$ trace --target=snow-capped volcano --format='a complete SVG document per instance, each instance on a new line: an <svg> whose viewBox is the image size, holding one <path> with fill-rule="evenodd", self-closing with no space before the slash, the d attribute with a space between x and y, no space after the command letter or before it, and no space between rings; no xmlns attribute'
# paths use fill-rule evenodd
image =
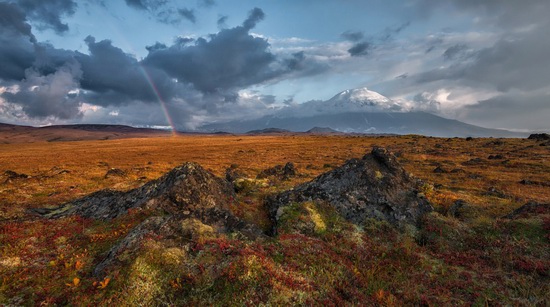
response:
<svg viewBox="0 0 550 307"><path fill-rule="evenodd" d="M256 119L238 120L222 123L215 123L202 126L202 131L222 131L236 133L242 133L255 130L272 130L271 128L302 132L308 131L314 127L326 127L341 132L369 133L418 134L444 137L461 136L473 136L518 137L523 135L503 130L487 129L448 119L424 112L409 102L400 100L393 100L378 93L364 88L342 91L330 99L325 101L316 100L287 106L269 115Z"/></svg>
<svg viewBox="0 0 550 307"><path fill-rule="evenodd" d="M366 88L351 89L341 92L334 96L330 99L325 101L312 101L297 105L281 110L281 114L295 115L298 114L307 114L311 115L320 114L336 114L350 112L400 112L409 111L404 105L382 95Z"/></svg>
<svg viewBox="0 0 550 307"><path fill-rule="evenodd" d="M352 89L341 92L325 102L328 105L336 107L346 110L346 109L358 107L365 111L402 111L402 106L396 102L374 91L369 90L368 88L364 87L365 88Z"/></svg>

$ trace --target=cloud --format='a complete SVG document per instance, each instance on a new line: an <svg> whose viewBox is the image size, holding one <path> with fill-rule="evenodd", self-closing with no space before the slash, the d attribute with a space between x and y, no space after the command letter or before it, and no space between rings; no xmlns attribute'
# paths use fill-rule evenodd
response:
<svg viewBox="0 0 550 307"><path fill-rule="evenodd" d="M465 53L468 48L466 44L456 44L452 46L446 49L446 50L443 54L443 58L446 60L454 60L463 57Z"/></svg>
<svg viewBox="0 0 550 307"><path fill-rule="evenodd" d="M244 21L242 26L222 30L216 34L211 35L208 39L200 38L191 43L190 41L178 42L164 49L150 50L144 62L147 66L157 68L164 71L173 78L177 78L181 82L190 83L198 90L204 93L225 93L272 79L285 72L276 67L276 56L269 51L269 44L266 39L252 36L249 32L265 15L260 9L256 8L250 12L248 18Z"/></svg>
<svg viewBox="0 0 550 307"><path fill-rule="evenodd" d="M164 0L125 0L126 4L129 6L139 10L147 11L159 22L167 24L176 25L180 24L182 20L187 20L193 23L196 23L196 17L194 9L183 8L179 8L171 5L171 2ZM205 2L211 2L210 0Z"/></svg>
<svg viewBox="0 0 550 307"><path fill-rule="evenodd" d="M5 32L26 36L35 42L35 38L31 31L31 26L27 22L25 13L20 7L13 3L0 2L0 32L4 34Z"/></svg>
<svg viewBox="0 0 550 307"><path fill-rule="evenodd" d="M466 106L461 112L460 117L465 120L482 125L489 125L495 127L504 127L510 129L541 131L550 132L548 125L548 118L550 118L550 104L549 106L550 96L546 93L510 93L496 96L492 98L480 101L478 104Z"/></svg>
<svg viewBox="0 0 550 307"><path fill-rule="evenodd" d="M423 92L418 94L414 96L413 101L414 102L413 107L415 111L423 111L434 112L438 111L441 107L441 104L433 94L427 92Z"/></svg>
<svg viewBox="0 0 550 307"><path fill-rule="evenodd" d="M22 80L25 76L25 70L33 64L36 58L35 47L30 41L28 37L23 36L12 33L3 33L0 29L0 80Z"/></svg>
<svg viewBox="0 0 550 307"><path fill-rule="evenodd" d="M96 41L94 37L88 36L85 41L89 49L89 55L79 53L74 56L82 66L83 76L81 82L82 88L90 92L86 96L88 102L101 106L125 104L134 100L148 102L156 102L159 94L164 99L170 99L175 96L176 86L168 76L157 69L143 66L132 56L125 53L119 48L115 47L109 40ZM151 82L156 85L153 90Z"/></svg>
<svg viewBox="0 0 550 307"><path fill-rule="evenodd" d="M486 25L496 26L502 29L512 29L546 20L550 6L550 2L546 0L527 0L523 1L509 0L487 0L483 1L469 0L416 0L414 6L417 14L421 19L432 14L438 14L437 10L444 10L447 12L451 9L457 9L470 15L478 16L477 22Z"/></svg>
<svg viewBox="0 0 550 307"><path fill-rule="evenodd" d="M380 40L383 41L387 41L391 39L396 35L398 34L411 25L411 21L407 21L399 25L392 27L388 27L385 29L381 35Z"/></svg>
<svg viewBox="0 0 550 307"><path fill-rule="evenodd" d="M244 114L260 114L274 103L274 96L241 92L248 87L280 80L286 75L290 78L319 72L321 66L303 52L273 54L268 40L248 33L266 16L260 8L251 10L242 25L204 37L195 38L179 37L170 46L159 42L146 47L149 53L145 59L140 61L113 44L110 40L97 40L90 35L84 40L88 49L88 53L59 49L47 43L31 42L32 28L26 22L24 13L16 6L2 4L5 8L9 7L11 19L0 19L4 26L0 30L0 60L8 64L0 66L0 88L11 88L16 90L1 92L3 118L23 118L29 122L51 121L64 122L97 120L103 122L112 120L132 124L166 125L164 114L158 103L163 101L176 125L181 128L193 127L205 121L220 118L234 118ZM134 6L151 5L150 2L133 2Z"/></svg>
<svg viewBox="0 0 550 307"><path fill-rule="evenodd" d="M361 31L351 31L350 30L343 32L341 35L341 37L347 40L352 42L356 42L362 40L364 37L364 33Z"/></svg>
<svg viewBox="0 0 550 307"><path fill-rule="evenodd" d="M58 34L62 34L69 30L69 26L61 21L61 16L72 16L76 12L77 4L72 0L19 0L18 5L25 11L28 18L34 23L36 23L39 29L52 29Z"/></svg>
<svg viewBox="0 0 550 307"><path fill-rule="evenodd" d="M47 75L43 75L32 69L28 69L24 80L18 84L18 90L15 92L6 92L1 95L7 102L21 106L23 112L28 116L45 119L51 117L62 119L74 118L81 115L79 108L81 103L78 97L79 81L82 74L78 63L74 62L60 68L55 72Z"/></svg>
<svg viewBox="0 0 550 307"><path fill-rule="evenodd" d="M255 8L249 12L248 17L243 23L243 28L247 30L247 31L252 29L256 26L258 22L262 21L265 17L265 13L259 8Z"/></svg>
<svg viewBox="0 0 550 307"><path fill-rule="evenodd" d="M194 11L195 10L184 8L180 9L178 9L178 13L184 18L188 20L193 23L196 23L196 17Z"/></svg>
<svg viewBox="0 0 550 307"><path fill-rule="evenodd" d="M550 35L545 26L517 35L509 35L500 39L491 46L478 50L469 57L469 61L463 62L445 67L426 71L417 75L416 80L419 84L447 80L476 88L490 87L502 92L517 89L526 91L533 90L548 86L547 80L550 80L550 63L547 58L550 51ZM453 46L445 52L450 60L465 49Z"/></svg>
<svg viewBox="0 0 550 307"><path fill-rule="evenodd" d="M226 23L228 19L228 16L224 15L220 15L217 20L217 24L218 28L222 29L226 27L227 26Z"/></svg>
<svg viewBox="0 0 550 307"><path fill-rule="evenodd" d="M199 6L206 7L211 7L215 5L216 5L216 4L215 0L198 0L198 2Z"/></svg>
<svg viewBox="0 0 550 307"><path fill-rule="evenodd" d="M371 48L371 44L368 42L360 42L353 45L349 50L348 48L348 53L352 56L360 56L367 55L369 52Z"/></svg>

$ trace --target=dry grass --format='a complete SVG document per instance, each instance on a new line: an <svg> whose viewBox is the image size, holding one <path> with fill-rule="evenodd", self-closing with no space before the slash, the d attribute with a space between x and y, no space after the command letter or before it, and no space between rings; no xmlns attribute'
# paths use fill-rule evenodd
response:
<svg viewBox="0 0 550 307"><path fill-rule="evenodd" d="M528 220L505 224L515 228L506 231L498 218L530 200L550 203L550 149L530 140L518 139L448 139L407 136L396 137L320 136L295 134L290 135L238 136L207 136L201 135L96 141L44 142L17 144L0 144L0 175L8 170L29 175L30 178L9 179L4 175L0 176L0 274L0 302L35 304L44 303L94 304L98 302L120 302L115 293L126 293L131 286L115 278L104 291L97 286L101 281L93 280L90 271L106 250L132 227L145 218L145 213L131 215L108 224L71 218L57 221L45 221L29 217L26 209L38 207L51 207L104 188L126 190L137 187L188 161L197 162L219 176L224 176L225 169L234 163L253 179L262 169L293 161L300 175L288 182L275 182L241 197L241 206L233 208L236 214L266 229L270 226L260 200L266 194L307 181L351 158L361 157L375 145L390 148L408 171L427 182L425 192L439 214L429 218L421 240L381 231L386 226L378 225L369 234L348 225L327 227L318 238L290 235L261 247L234 242L243 254L232 262L212 252L208 259L222 258L227 270L233 266L266 269L261 273L247 274L256 280L243 282L238 289L230 287L232 279L199 277L197 283L214 283L232 296L260 280L254 287L274 287L269 294L254 299L282 303L316 303L349 297L387 305L402 303L429 304L493 303L492 299L513 295L519 300L507 303L524 304L521 296L542 295L532 288L535 283L547 280L548 238L539 233L550 221ZM474 288L454 292L452 280L459 280L476 269L456 258L479 260L488 275L468 285ZM445 216L448 209L459 198L475 206L476 212L473 220L459 222ZM312 259L300 248L311 239L329 256ZM207 297L209 291L198 293L188 289L189 303L206 302L219 296ZM434 270L428 276L416 269L407 277L400 270L408 266ZM502 255L502 259L485 264L482 252L485 247L491 255ZM349 286L356 289L337 289L336 284L358 275ZM317 224L326 223L330 214L314 212ZM389 271L380 267L388 256L396 264ZM110 168L121 169L125 175L104 177ZM351 254L345 248L369 250L368 256ZM496 293L495 282L508 283L506 292ZM485 288L484 302L470 292ZM318 273L332 281L322 284L314 277ZM174 288L182 289L178 279L169 281ZM314 286L317 290L312 297L303 296ZM459 241L470 246L471 252L455 244ZM508 257L506 248L520 248ZM281 272L290 269L296 274L290 277ZM429 296L414 300L423 290ZM447 173L433 173L438 165ZM523 185L520 180L529 180L537 184ZM502 155L497 159L489 159L490 155ZM311 269L301 266L311 262ZM272 281L262 274L272 274ZM369 263L352 265L353 261ZM35 243L44 239L51 240L44 243ZM283 255L286 263L279 263ZM424 289L428 284L436 288ZM335 258L342 264L333 264ZM514 229L523 231L520 236ZM488 244L482 248L476 244ZM321 270L314 274L310 270Z"/></svg>

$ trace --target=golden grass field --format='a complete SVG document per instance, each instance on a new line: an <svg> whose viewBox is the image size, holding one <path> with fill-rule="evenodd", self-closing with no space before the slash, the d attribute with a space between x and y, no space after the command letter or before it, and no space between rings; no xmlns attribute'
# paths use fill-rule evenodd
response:
<svg viewBox="0 0 550 307"><path fill-rule="evenodd" d="M460 138L444 139L415 136L388 137L334 136L297 135L253 136L216 136L206 135L129 139L100 141L46 142L0 145L0 172L9 170L33 176L29 179L12 181L0 187L1 216L5 218L22 214L22 210L30 207L53 206L100 189L109 188L125 190L138 186L149 180L157 178L174 167L188 161L197 162L219 176L223 176L226 168L235 163L254 176L263 169L290 161L294 162L303 176L296 181L306 181L333 167L338 166L348 159L364 155L375 145L387 147L400 157L400 161L409 172L429 182L442 184L444 193L499 209L494 214L501 214L529 200L544 202L550 201L550 189L542 186L519 184L522 179L550 183L550 150L528 139L490 139L482 138L469 141ZM482 197L489 187L495 187L513 197L505 200ZM117 168L127 172L126 176L105 179L105 175L110 168ZM448 171L458 168L464 169L466 173L448 174L432 173L438 164ZM461 164L475 158L482 158L482 162L467 166ZM504 159L488 160L489 155L503 154ZM63 170L70 172L58 174Z"/></svg>
<svg viewBox="0 0 550 307"><path fill-rule="evenodd" d="M386 147L394 152L406 170L428 183L425 193L438 213L445 217L447 209L459 198L479 208L477 220L463 222L474 228L484 223L498 223L499 218L529 201L550 203L550 186L543 184L522 185L521 180L550 184L550 148L532 140L479 138L471 140L460 138L434 138L418 136L371 136L286 134L282 135L185 135L165 137L65 142L47 142L0 144L0 228L0 277L0 304L95 304L99 302L123 302L116 296L129 290L120 282L98 287L90 274L92 267L111 244L123 236L140 219L123 218L110 225L91 223L85 235L56 237L54 242L37 243L50 238L47 233L60 228L72 229L76 222L70 219L47 221L28 213L28 208L53 207L102 189L129 190L159 177L171 169L188 161L196 162L222 178L228 166L235 164L252 178L264 169L291 161L296 165L299 176L264 192L279 190L310 180L351 158L364 156L374 145ZM516 270L514 266L508 269L496 268L499 278L509 280L508 289L515 282L526 289L485 295L485 300L475 301L482 305L498 303L498 299L507 295L516 295L519 299L506 302L513 305L545 304L549 302L539 283L548 281L548 237L538 240L527 236L514 238L528 245L531 239L542 269L521 273L521 282L507 275ZM369 288L369 297L383 305L421 302L411 299L420 292L400 293L387 280L377 288ZM426 299L427 305L473 303L474 297L447 289ZM262 223L262 203L258 201L246 203L248 212L237 212L250 222ZM442 258L440 249L414 245L414 251L423 257ZM8 179L3 173L9 170L31 177ZM105 177L110 168L121 169L126 175ZM395 285L415 287L413 280L396 280ZM499 288L488 281L475 287ZM434 169L439 166L448 172L435 174ZM537 221L538 229L549 220ZM539 300L529 301L528 295L534 295ZM489 155L503 155L497 159L489 159ZM462 267L454 262L448 268ZM390 276L380 273L382 280ZM56 266L64 260L65 267Z"/></svg>

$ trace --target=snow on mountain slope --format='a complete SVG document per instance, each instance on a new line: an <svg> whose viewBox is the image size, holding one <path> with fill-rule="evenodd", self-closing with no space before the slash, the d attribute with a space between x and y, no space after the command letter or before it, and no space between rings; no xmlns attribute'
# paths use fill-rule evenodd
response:
<svg viewBox="0 0 550 307"><path fill-rule="evenodd" d="M410 111L409 108L398 102L388 98L374 91L369 90L366 88L360 88L356 89L352 89L341 92L330 99L325 101L311 101L284 108L279 112L278 116L290 116L294 117L305 116L310 116L324 114L335 114L351 112L403 112Z"/></svg>
<svg viewBox="0 0 550 307"><path fill-rule="evenodd" d="M336 95L324 103L328 105L336 107L344 111L350 108L354 108L358 107L365 111L371 110L382 111L388 110L389 111L403 111L403 107L396 102L376 92L369 90L366 87L362 88L346 90Z"/></svg>

